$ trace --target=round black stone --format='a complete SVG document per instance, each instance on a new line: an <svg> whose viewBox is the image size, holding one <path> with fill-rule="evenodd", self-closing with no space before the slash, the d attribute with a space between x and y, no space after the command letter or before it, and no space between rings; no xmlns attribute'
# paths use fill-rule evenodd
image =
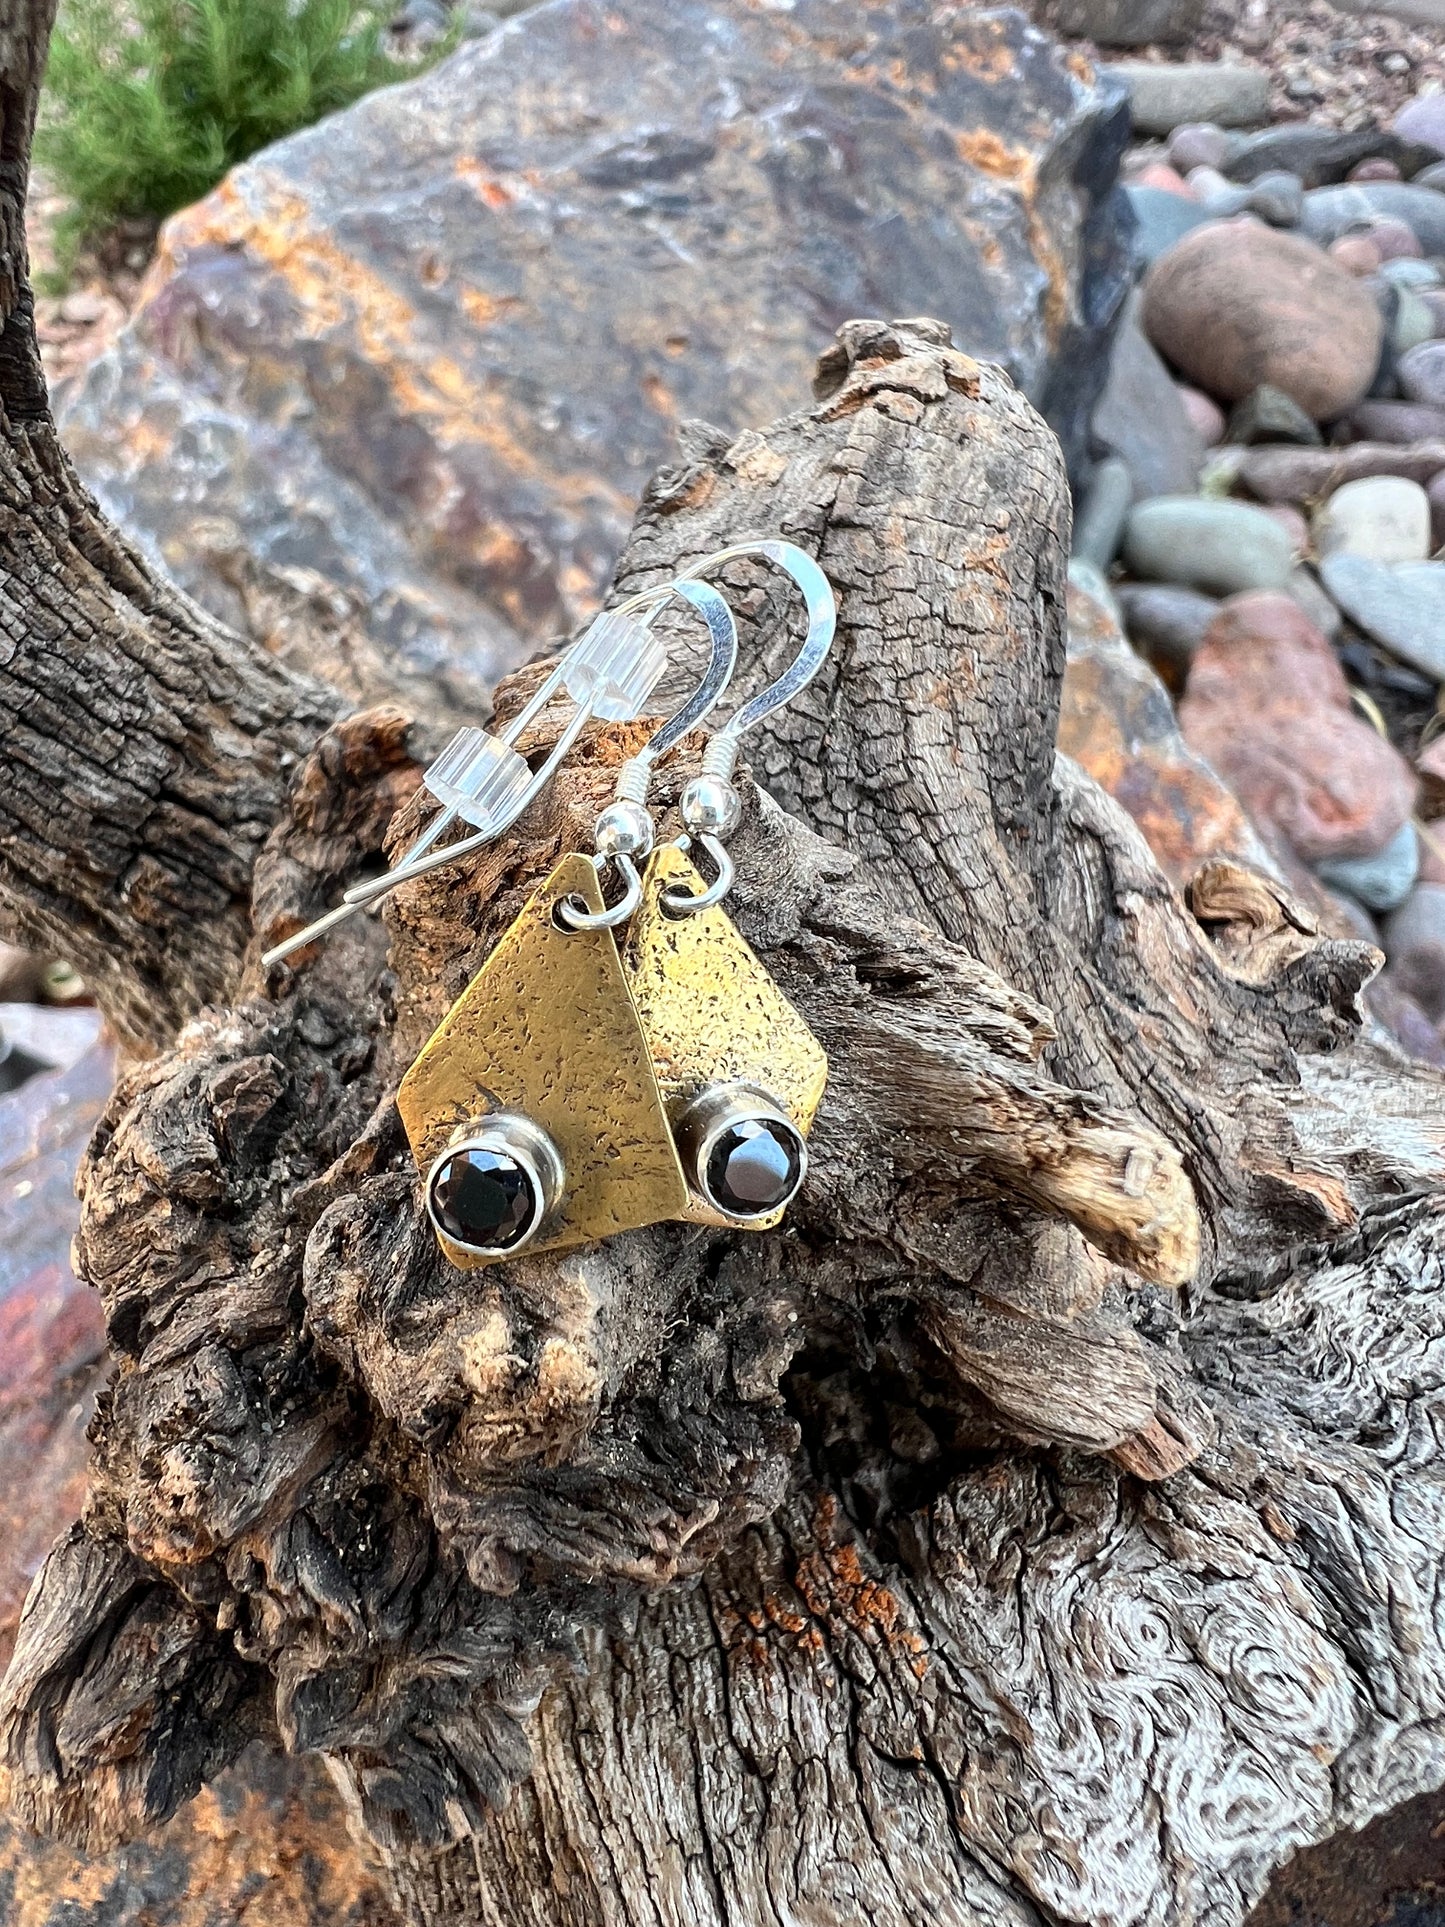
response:
<svg viewBox="0 0 1445 1927"><path fill-rule="evenodd" d="M708 1194L725 1211L736 1217L760 1216L785 1204L799 1183L802 1165L801 1145L795 1133L785 1125L766 1118L743 1119L727 1128L718 1138L709 1155L705 1174Z"/></svg>
<svg viewBox="0 0 1445 1927"><path fill-rule="evenodd" d="M501 1151L463 1146L445 1158L435 1169L429 1185L433 1219L446 1236L463 1245L493 1250L505 1249L521 1240L531 1226L537 1202L531 1177L517 1161Z"/></svg>

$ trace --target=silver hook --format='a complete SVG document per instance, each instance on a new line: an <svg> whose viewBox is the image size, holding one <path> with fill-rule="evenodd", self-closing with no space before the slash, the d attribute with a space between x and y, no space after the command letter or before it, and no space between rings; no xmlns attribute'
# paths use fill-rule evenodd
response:
<svg viewBox="0 0 1445 1927"><path fill-rule="evenodd" d="M595 913L574 897L560 901L555 912L560 923L574 931L614 928L629 918L640 899L641 881L633 858L645 857L653 847L655 828L645 802L655 763L709 714L729 684L736 664L738 642L736 623L730 606L714 587L686 576L668 585L667 593L675 593L690 602L705 618L712 641L707 671L691 695L620 770L613 802L599 816L595 831L596 865L600 875L611 861L622 874L626 887L620 902Z"/></svg>
<svg viewBox="0 0 1445 1927"><path fill-rule="evenodd" d="M685 829L676 846L686 851L698 841L717 865L717 878L705 891L691 896L675 891L662 893L662 906L671 915L681 917L715 906L727 895L736 872L721 843L739 822L742 807L732 780L744 734L796 697L817 673L829 653L836 630L836 602L831 585L818 563L795 545L781 540L762 539L740 543L705 557L684 573L687 580L738 557L763 556L789 575L804 597L809 622L802 647L788 668L773 683L743 704L706 746L698 775L685 786L679 806Z"/></svg>
<svg viewBox="0 0 1445 1927"><path fill-rule="evenodd" d="M322 937L363 907L370 907L396 887L475 851L510 827L547 785L590 717L628 722L640 715L667 666L667 651L650 626L674 590L672 583L641 592L599 616L561 657L522 709L498 737L473 726L459 731L425 773L424 784L443 807L395 865L381 876L347 890L340 905L263 954L261 964L266 968ZM577 707L543 765L535 773L515 748L516 740L563 686ZM474 826L474 834L435 850L437 839L459 818Z"/></svg>

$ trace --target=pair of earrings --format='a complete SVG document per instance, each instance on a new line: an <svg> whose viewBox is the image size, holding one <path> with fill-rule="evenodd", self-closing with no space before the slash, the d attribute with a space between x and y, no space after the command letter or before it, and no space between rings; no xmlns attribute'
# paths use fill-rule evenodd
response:
<svg viewBox="0 0 1445 1927"><path fill-rule="evenodd" d="M830 649L837 614L831 589L819 565L787 542L759 540L709 555L678 578L597 619L501 739L463 730L425 776L439 814L389 873L349 891L338 909L270 954L288 954L401 882L464 855L505 830L551 777L589 716L630 721L642 710L667 665L651 623L670 600L681 599L708 626L708 667L695 691L621 770L613 800L597 820L593 853L565 856L528 902L406 1073L396 1100L421 1175L426 1211L449 1259L468 1269L531 1251L564 1249L672 1218L761 1230L776 1224L807 1173L806 1139L827 1082L826 1054L721 908L735 875L725 842L741 816L733 776L744 735L811 681ZM705 719L725 692L737 662L737 626L727 600L701 575L739 556L761 556L783 569L803 593L809 621L803 647L786 672L714 733L679 802L683 835L659 848L647 798L655 765ZM534 774L513 747L523 727L563 687L577 709L542 768ZM438 840L460 818L472 832L444 846ZM611 872L621 887L610 903L603 887ZM696 865L706 855L711 883Z"/></svg>

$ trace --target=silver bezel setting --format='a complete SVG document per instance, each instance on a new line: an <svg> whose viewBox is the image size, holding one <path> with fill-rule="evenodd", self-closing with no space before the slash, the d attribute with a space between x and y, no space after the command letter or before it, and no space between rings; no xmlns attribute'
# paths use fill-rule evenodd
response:
<svg viewBox="0 0 1445 1927"><path fill-rule="evenodd" d="M447 1243L472 1255L499 1259L515 1257L531 1243L559 1202L565 1183L565 1168L561 1155L547 1133L522 1113L501 1110L459 1126L429 1167L424 1184L425 1209L436 1233ZM513 1160L526 1176L532 1189L533 1208L520 1235L503 1246L480 1245L457 1238L440 1223L434 1200L434 1185L444 1165L459 1152L476 1149L501 1154Z"/></svg>
<svg viewBox="0 0 1445 1927"><path fill-rule="evenodd" d="M799 1127L766 1091L743 1082L708 1087L691 1101L676 1122L675 1137L690 1184L711 1209L730 1222L746 1226L785 1210L795 1199L808 1173L807 1144ZM714 1197L706 1179L709 1162L721 1136L731 1127L744 1121L763 1121L783 1128L796 1148L798 1167L797 1179L784 1198L752 1213L738 1213Z"/></svg>

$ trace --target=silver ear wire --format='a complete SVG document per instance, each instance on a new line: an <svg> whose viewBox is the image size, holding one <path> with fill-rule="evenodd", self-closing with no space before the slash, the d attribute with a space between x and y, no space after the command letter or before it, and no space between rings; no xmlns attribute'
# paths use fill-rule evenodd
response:
<svg viewBox="0 0 1445 1927"><path fill-rule="evenodd" d="M556 915L565 927L576 931L615 927L630 918L640 899L641 881L634 859L647 856L653 846L654 826L645 804L654 764L708 715L729 684L736 662L738 642L735 618L724 597L712 586L684 576L668 586L668 591L684 598L704 615L712 645L706 672L692 694L621 769L613 801L599 816L594 837L599 874L610 861L624 880L624 893L619 901L600 912L590 912L574 898L558 904Z"/></svg>
<svg viewBox="0 0 1445 1927"><path fill-rule="evenodd" d="M803 594L809 623L802 647L788 668L773 683L743 704L707 745L698 774L684 787L679 807L685 830L677 845L687 851L695 841L707 852L717 872L713 883L699 895L666 892L661 900L669 915L687 916L720 903L730 890L736 872L722 842L740 821L741 805L732 780L744 735L767 717L793 700L818 672L831 647L836 629L836 602L830 583L818 563L795 545L781 540L765 539L741 543L704 557L680 578L686 581L737 557L760 556L785 571Z"/></svg>
<svg viewBox="0 0 1445 1927"><path fill-rule="evenodd" d="M640 593L596 618L559 660L523 708L498 737L473 726L459 731L425 773L424 784L442 807L421 835L385 874L346 891L339 906L264 953L260 963L267 968L323 936L360 909L376 903L398 885L466 855L497 837L516 820L549 782L590 718L629 722L641 714L667 667L666 646L650 631L657 614L674 591L670 584ZM552 697L565 687L575 710L542 767L534 773L514 745ZM472 826L473 834L436 850L434 845L459 818Z"/></svg>

